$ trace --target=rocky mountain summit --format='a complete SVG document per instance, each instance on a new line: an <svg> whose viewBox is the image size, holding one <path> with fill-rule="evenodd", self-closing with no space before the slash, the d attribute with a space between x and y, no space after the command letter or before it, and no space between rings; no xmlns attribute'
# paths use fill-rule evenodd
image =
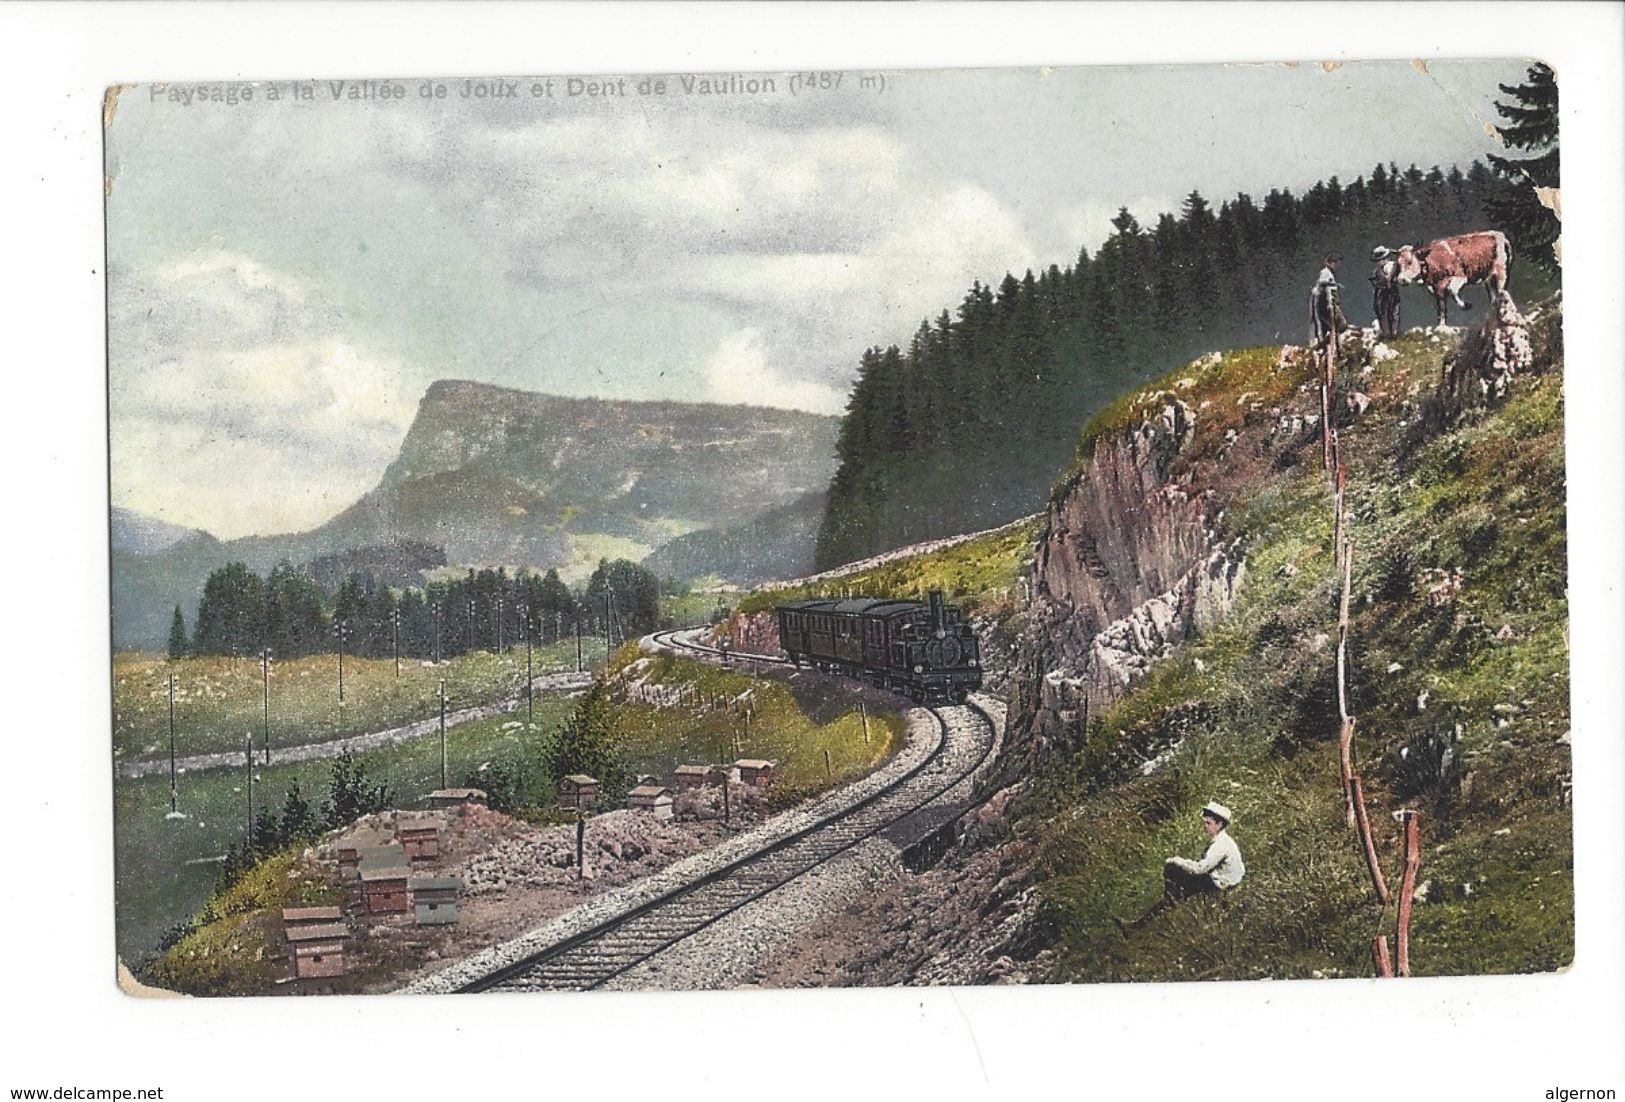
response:
<svg viewBox="0 0 1625 1102"><path fill-rule="evenodd" d="M788 570L809 559L817 525L802 515L824 490L833 471L837 418L787 410L719 404L567 398L457 380L431 384L396 456L373 489L325 523L307 532L219 541L199 532L163 544L168 534L146 538L116 517L113 571L115 647L161 647L177 604L189 623L207 572L235 560L262 574L279 562L343 561L363 549L432 548L430 559L453 566L556 568L568 579L586 577L600 557L638 559L685 534L717 531L665 565L712 569L727 565L758 573ZM739 537L777 536L770 552L751 558L738 552ZM748 524L779 509L785 518L764 534ZM145 555L124 544L157 547ZM392 585L412 581L391 573Z"/></svg>

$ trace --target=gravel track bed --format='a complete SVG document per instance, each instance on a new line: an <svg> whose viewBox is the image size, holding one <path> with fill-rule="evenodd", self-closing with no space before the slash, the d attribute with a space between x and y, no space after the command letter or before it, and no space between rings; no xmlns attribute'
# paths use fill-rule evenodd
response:
<svg viewBox="0 0 1625 1102"><path fill-rule="evenodd" d="M904 745L892 759L869 776L778 815L763 824L712 849L679 861L647 879L604 893L522 935L451 965L400 989L407 993L450 993L566 939L620 915L762 849L856 803L893 782L928 758L939 742L939 729L932 715L922 708L909 711L909 721Z"/></svg>
<svg viewBox="0 0 1625 1102"><path fill-rule="evenodd" d="M866 840L609 981L601 990L708 990L755 986L757 965L788 946L807 927L902 874L901 851L895 844L878 836Z"/></svg>
<svg viewBox="0 0 1625 1102"><path fill-rule="evenodd" d="M916 815L837 856L765 896L754 901L606 983L602 990L706 990L758 986L761 968L810 927L905 874L901 858L905 845L969 810L978 784L996 760L1003 740L1005 705L979 694L974 698L993 721L993 745L977 769ZM958 768L970 768L981 751L973 739L953 742L945 757Z"/></svg>
<svg viewBox="0 0 1625 1102"><path fill-rule="evenodd" d="M272 765L280 765L337 757L340 753L374 750L409 742L438 732L440 720L437 716L392 728L318 743L277 747ZM226 768L241 768L244 763L243 751L225 752L177 757L177 773L198 772ZM518 693L497 702L446 713L446 723L448 727L515 711L524 700L523 689ZM534 677L534 691L538 693L568 692L587 688L592 682L593 674L569 671ZM169 758L162 754L118 763L119 779L134 779L166 773L169 769ZM256 750L255 764L263 764Z"/></svg>

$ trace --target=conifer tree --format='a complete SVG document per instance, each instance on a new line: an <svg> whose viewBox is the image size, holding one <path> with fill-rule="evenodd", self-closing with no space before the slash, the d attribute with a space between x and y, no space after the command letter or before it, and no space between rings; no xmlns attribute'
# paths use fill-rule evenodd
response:
<svg viewBox="0 0 1625 1102"><path fill-rule="evenodd" d="M364 768L348 750L333 760L330 770L329 798L324 809L326 826L330 829L346 826L363 816L387 809L390 805L391 795L385 784L372 784Z"/></svg>
<svg viewBox="0 0 1625 1102"><path fill-rule="evenodd" d="M1542 202L1536 190L1559 187L1558 91L1554 71L1539 61L1528 69L1524 84L1498 86L1513 102L1496 102L1497 111L1507 122L1497 130L1506 145L1533 154L1524 158L1488 157L1503 185L1483 204L1487 215L1510 235L1515 251L1551 273L1557 270L1556 244L1562 227L1555 213Z"/></svg>
<svg viewBox="0 0 1625 1102"><path fill-rule="evenodd" d="M549 755L549 767L555 785L571 774L585 774L599 780L605 793L617 792L625 787L626 775L624 757L611 725L607 688L599 681L589 690L560 731Z"/></svg>
<svg viewBox="0 0 1625 1102"><path fill-rule="evenodd" d="M194 654L241 655L256 653L262 644L264 629L264 582L241 562L233 562L213 572L206 581L200 601L192 644Z"/></svg>
<svg viewBox="0 0 1625 1102"><path fill-rule="evenodd" d="M313 809L303 795L298 781L294 780L287 791L280 819L279 831L282 844L310 841L320 832L320 825Z"/></svg>
<svg viewBox="0 0 1625 1102"><path fill-rule="evenodd" d="M168 642L168 657L173 660L184 657L188 649L186 630L183 615L180 606L175 606Z"/></svg>

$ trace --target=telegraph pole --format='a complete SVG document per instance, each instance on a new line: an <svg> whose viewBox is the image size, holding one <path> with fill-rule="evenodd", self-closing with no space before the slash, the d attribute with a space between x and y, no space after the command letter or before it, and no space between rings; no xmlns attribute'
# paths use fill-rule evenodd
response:
<svg viewBox="0 0 1625 1102"><path fill-rule="evenodd" d="M610 658L611 636L611 591L606 580L604 596L604 640L606 669Z"/></svg>
<svg viewBox="0 0 1625 1102"><path fill-rule="evenodd" d="M449 786L448 778L446 728L446 681L442 678L439 683L440 697L440 709L439 726L441 757L440 773L442 790Z"/></svg>
<svg viewBox="0 0 1625 1102"><path fill-rule="evenodd" d="M344 644L349 631L348 621L344 620L335 621L334 632L338 642L338 699L341 705L344 701Z"/></svg>
<svg viewBox="0 0 1625 1102"><path fill-rule="evenodd" d="M400 648L399 644L400 614L398 605L392 612L393 644L394 654L395 676L398 680L400 676Z"/></svg>
<svg viewBox="0 0 1625 1102"><path fill-rule="evenodd" d="M474 631L476 608L475 600L472 597L467 600L468 622L468 652L472 653L474 649Z"/></svg>
<svg viewBox="0 0 1625 1102"><path fill-rule="evenodd" d="M269 715L268 674L271 649L267 647L262 650L262 698L263 736L262 740L265 763L270 764L269 733Z"/></svg>
<svg viewBox="0 0 1625 1102"><path fill-rule="evenodd" d="M583 668L583 661L581 627L581 615L579 607L576 607L574 619L576 652L576 672L581 672Z"/></svg>
<svg viewBox="0 0 1625 1102"><path fill-rule="evenodd" d="M251 735L246 735L245 740L245 770L246 816L245 850L252 853L254 849L253 780L253 760Z"/></svg>
<svg viewBox="0 0 1625 1102"><path fill-rule="evenodd" d="M169 732L170 754L170 791L171 815L177 815L177 778L175 736L175 710L174 706L175 676L172 672L168 678Z"/></svg>
<svg viewBox="0 0 1625 1102"><path fill-rule="evenodd" d="M437 667L441 661L441 643L440 639L442 608L441 602L435 602L432 606L432 613L434 640L434 660Z"/></svg>
<svg viewBox="0 0 1625 1102"><path fill-rule="evenodd" d="M500 593L495 600L495 612L496 626L495 633L497 654L503 653L503 620L504 600Z"/></svg>
<svg viewBox="0 0 1625 1102"><path fill-rule="evenodd" d="M527 605L524 625L525 632L527 672L526 683L527 727L533 726L533 698L534 692L532 658L532 652L531 609Z"/></svg>

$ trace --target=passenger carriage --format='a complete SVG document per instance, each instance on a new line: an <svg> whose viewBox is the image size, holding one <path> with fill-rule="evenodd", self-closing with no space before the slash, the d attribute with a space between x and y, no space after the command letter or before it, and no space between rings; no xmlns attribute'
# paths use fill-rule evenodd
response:
<svg viewBox="0 0 1625 1102"><path fill-rule="evenodd" d="M979 641L959 608L945 604L940 593L932 593L929 602L880 598L810 599L785 602L777 607L781 645L792 663L863 678L876 686L907 694L915 700L963 702L967 694L981 685Z"/></svg>

